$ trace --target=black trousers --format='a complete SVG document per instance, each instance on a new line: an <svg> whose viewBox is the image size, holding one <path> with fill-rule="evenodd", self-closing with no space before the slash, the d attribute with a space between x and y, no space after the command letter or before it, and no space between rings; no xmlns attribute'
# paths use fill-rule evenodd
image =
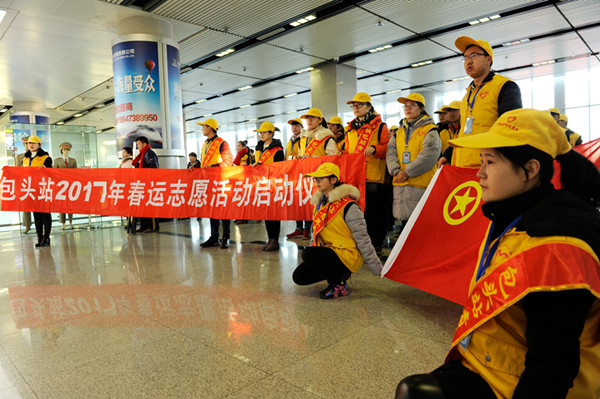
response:
<svg viewBox="0 0 600 399"><path fill-rule="evenodd" d="M38 242L41 243L50 236L52 221L50 213L33 212L34 220L36 231L38 238Z"/></svg>
<svg viewBox="0 0 600 399"><path fill-rule="evenodd" d="M281 223L280 221L276 221L266 220L265 222L268 238L278 240L279 238L280 233Z"/></svg>
<svg viewBox="0 0 600 399"><path fill-rule="evenodd" d="M301 230L299 231L308 230L310 231L312 226L312 221L297 221L296 224L296 229Z"/></svg>
<svg viewBox="0 0 600 399"><path fill-rule="evenodd" d="M140 229L144 230L148 229L152 229L158 231L158 222L156 218L139 218L140 222Z"/></svg>
<svg viewBox="0 0 600 399"><path fill-rule="evenodd" d="M384 184L366 182L365 205L364 215L368 233L371 239L372 245L376 248L381 248L384 240L387 234L387 217L389 204L388 203L387 195Z"/></svg>
<svg viewBox="0 0 600 399"><path fill-rule="evenodd" d="M211 237L217 239L218 239L219 235L219 225L220 221L222 223L223 231L222 238L225 239L230 239L230 220L229 220L210 219L211 233Z"/></svg>
<svg viewBox="0 0 600 399"><path fill-rule="evenodd" d="M303 262L294 270L292 278L294 282L299 285L310 285L325 280L331 285L340 284L351 272L341 261L333 249L325 247L320 247L309 247L303 250L302 255Z"/></svg>
<svg viewBox="0 0 600 399"><path fill-rule="evenodd" d="M468 369L458 361L451 361L438 368L431 373L438 382L446 399L495 399L496 396L486 381L478 374Z"/></svg>

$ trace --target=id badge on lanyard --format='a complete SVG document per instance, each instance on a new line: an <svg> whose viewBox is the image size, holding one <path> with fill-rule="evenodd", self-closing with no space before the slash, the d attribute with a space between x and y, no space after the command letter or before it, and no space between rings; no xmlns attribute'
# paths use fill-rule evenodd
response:
<svg viewBox="0 0 600 399"><path fill-rule="evenodd" d="M469 115L467 119L465 124L465 128L463 132L463 134L471 134L474 121L474 119L472 115L472 111L478 94L480 90L483 86L483 84L479 86L473 97L473 101L471 103L467 103L469 110Z"/></svg>
<svg viewBox="0 0 600 399"><path fill-rule="evenodd" d="M409 164L411 161L411 156L410 152L406 151L404 153L403 151L402 163L405 164Z"/></svg>

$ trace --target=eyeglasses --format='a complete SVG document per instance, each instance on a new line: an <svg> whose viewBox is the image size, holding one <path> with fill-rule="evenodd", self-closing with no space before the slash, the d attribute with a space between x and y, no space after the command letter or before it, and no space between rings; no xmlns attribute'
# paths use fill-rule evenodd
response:
<svg viewBox="0 0 600 399"><path fill-rule="evenodd" d="M472 53L468 55L465 55L462 59L463 62L468 62L469 60L473 60L478 56L484 56L487 54L481 53Z"/></svg>
<svg viewBox="0 0 600 399"><path fill-rule="evenodd" d="M403 109L411 109L417 107L417 104L415 103L408 103L403 106Z"/></svg>
<svg viewBox="0 0 600 399"><path fill-rule="evenodd" d="M312 177L312 180L317 183L318 183L323 179L325 178L323 177Z"/></svg>
<svg viewBox="0 0 600 399"><path fill-rule="evenodd" d="M353 103L350 107L352 109L357 109L367 104L365 103L361 103L355 102L357 103Z"/></svg>

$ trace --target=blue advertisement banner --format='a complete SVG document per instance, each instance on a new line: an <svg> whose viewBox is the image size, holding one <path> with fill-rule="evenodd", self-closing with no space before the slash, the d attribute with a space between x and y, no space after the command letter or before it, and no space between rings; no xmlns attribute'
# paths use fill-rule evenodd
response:
<svg viewBox="0 0 600 399"><path fill-rule="evenodd" d="M49 117L45 115L38 115L28 112L16 113L10 116L10 123L19 124L49 124ZM32 131L29 129L23 129L15 127L13 130L13 144L15 149L15 153L18 154L28 151L22 141L23 138L32 136ZM50 139L49 126L42 129L44 130L37 129L33 135L39 136L42 142L42 147L46 149L50 147Z"/></svg>
<svg viewBox="0 0 600 399"><path fill-rule="evenodd" d="M146 41L128 41L115 44L112 48L115 99L115 109L117 140L118 149L126 146L134 148L136 139L141 136L147 137L152 148L163 148L163 137L161 115L158 43Z"/></svg>
<svg viewBox="0 0 600 399"><path fill-rule="evenodd" d="M182 94L180 78L180 70L179 51L175 46L167 45L168 84L169 88L169 118L171 149L184 149L184 144L183 118L182 111Z"/></svg>

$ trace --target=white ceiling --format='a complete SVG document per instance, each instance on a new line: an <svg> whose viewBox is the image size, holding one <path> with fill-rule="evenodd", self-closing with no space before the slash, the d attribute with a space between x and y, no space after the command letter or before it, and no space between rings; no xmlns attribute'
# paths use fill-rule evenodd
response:
<svg viewBox="0 0 600 399"><path fill-rule="evenodd" d="M197 68L182 75L184 110L187 131L194 131L196 119L212 113L221 123L233 124L268 115L287 117L298 116L287 112L310 107L310 92L287 98L282 96L310 89L310 73L294 74L296 70L338 59L357 70L358 90L381 95L377 102L397 98L400 93L384 95L385 92L423 85L434 91L453 90L466 86L465 81L448 84L442 82L465 75L454 41L460 34L488 40L494 47L516 39L533 38L531 42L512 47L495 47L494 67L498 70L511 69L509 75L516 79L520 77L555 73L600 64L596 58L571 59L591 52L600 51L600 26L575 32L568 32L571 24L577 28L599 22L600 1L580 0L559 2L556 7L549 1L529 0L477 1L451 0L378 0L353 2L341 0L305 0L298 2L283 0L240 0L227 2L211 0L165 0L147 13L140 8L114 4L101 0L0 0L0 8L8 12L0 27L0 105L23 101L42 101L51 117L51 123L70 118L80 110L111 101L113 96L111 43L117 36L117 21L127 16L150 15L168 20L173 24L174 39L179 42L183 67L199 63ZM107 104L67 123L110 129L114 124L114 107ZM309 14L318 15L317 20L292 30L288 23ZM214 55L223 49L240 45L249 47L215 60ZM469 27L467 22L496 14L505 14L499 19ZM543 68L526 67L533 63L557 58L559 63ZM247 45L255 38L284 28L287 32ZM366 50L387 44L396 44L391 49L371 54ZM430 59L437 61L427 66L412 69L409 64ZM273 101L239 109L243 105L257 103L269 99ZM237 91L240 87L259 84L249 90ZM213 98L198 105L193 102L204 98ZM332 10L337 11L326 18L321 15ZM110 0L115 3L132 3L126 0ZM526 5L530 8L522 12L517 11Z"/></svg>

